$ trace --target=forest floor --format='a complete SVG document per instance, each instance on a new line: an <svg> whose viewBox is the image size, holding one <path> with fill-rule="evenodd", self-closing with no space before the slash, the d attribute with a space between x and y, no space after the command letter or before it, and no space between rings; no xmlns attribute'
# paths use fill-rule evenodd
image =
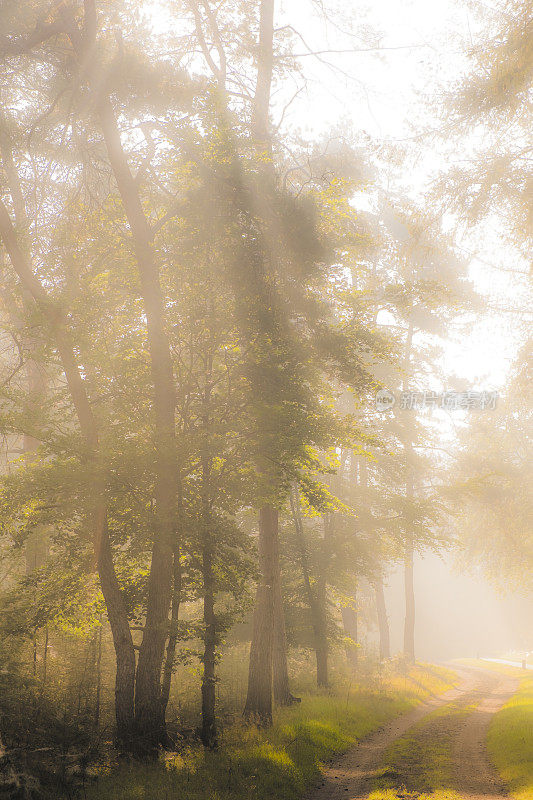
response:
<svg viewBox="0 0 533 800"><path fill-rule="evenodd" d="M499 800L509 796L509 788L519 800L533 799L533 775L532 678L519 679L519 670L494 668L463 663L454 666L460 678L458 685L441 696L432 698L384 727L347 752L323 771L322 779L307 796L307 800L405 800L412 798L440 800Z"/></svg>
<svg viewBox="0 0 533 800"><path fill-rule="evenodd" d="M453 672L447 668L421 664L408 668L400 662L387 664L385 671L337 681L330 691L317 692L296 681L302 703L276 712L275 724L266 731L244 725L240 715L222 727L220 747L211 753L192 741L151 764L118 759L110 753L77 795L90 800L315 800L503 800L533 800L533 677L516 668L467 661L453 664Z"/></svg>
<svg viewBox="0 0 533 800"><path fill-rule="evenodd" d="M302 672L294 687L302 702L286 709L277 709L273 727L263 730L244 725L241 714L223 728L219 749L209 753L197 745L185 746L153 765L112 761L101 768L94 784L84 786L84 796L89 800L199 800L299 800L320 775L324 765L394 719L400 718L430 698L438 697L455 683L457 675L449 669L422 664L407 668L401 663L387 665L386 670L335 680L330 691L311 689L313 674Z"/></svg>

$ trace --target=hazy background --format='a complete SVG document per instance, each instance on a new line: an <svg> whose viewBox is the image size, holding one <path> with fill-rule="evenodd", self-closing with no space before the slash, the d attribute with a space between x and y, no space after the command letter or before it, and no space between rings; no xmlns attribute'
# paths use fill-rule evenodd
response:
<svg viewBox="0 0 533 800"><path fill-rule="evenodd" d="M498 592L481 573L474 575L461 572L449 555L442 559L431 553L423 558L417 556L415 564L416 628L416 647L418 657L423 660L440 661L458 657L497 656L504 655L511 651L533 651L533 597L511 592ZM403 645L404 600L402 571L396 571L390 577L385 591L391 631L391 647L393 653L401 652Z"/></svg>

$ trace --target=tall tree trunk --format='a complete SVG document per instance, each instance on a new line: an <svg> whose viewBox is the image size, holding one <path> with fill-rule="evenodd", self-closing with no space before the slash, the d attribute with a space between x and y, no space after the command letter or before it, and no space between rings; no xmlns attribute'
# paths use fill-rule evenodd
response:
<svg viewBox="0 0 533 800"><path fill-rule="evenodd" d="M353 602L348 605L341 606L341 614L345 636L349 637L346 646L346 654L349 665L355 669L358 665L358 614L356 606L356 599L354 595Z"/></svg>
<svg viewBox="0 0 533 800"><path fill-rule="evenodd" d="M328 680L328 650L327 629L325 613L325 597L322 598L323 605L320 601L320 594L325 592L325 582L320 586L318 581L312 585L303 525L299 509L299 504L295 489L292 489L290 497L291 508L296 534L304 583L310 611L316 661L317 686L327 686Z"/></svg>
<svg viewBox="0 0 533 800"><path fill-rule="evenodd" d="M379 644L380 660L382 661L390 658L390 641L389 626L386 607L383 580L381 576L375 581L374 586L379 634Z"/></svg>
<svg viewBox="0 0 533 800"><path fill-rule="evenodd" d="M163 301L158 270L155 262L150 229L142 208L138 188L131 173L124 153L110 100L106 96L98 105L99 117L109 158L132 233L146 316L152 379L154 389L153 404L155 423L155 507L157 528L153 542L144 633L139 652L135 690L135 716L139 733L145 740L147 747L157 746L166 737L164 720L161 713L161 673L168 628L167 620L171 603L173 552L176 546L176 505L178 493L178 478L176 456L175 410L175 394L172 361L168 339L164 327Z"/></svg>
<svg viewBox="0 0 533 800"><path fill-rule="evenodd" d="M164 720L169 701L176 650L178 639L178 630L179 612L181 600L181 586L182 582L181 559L180 551L177 548L173 554L173 581L169 633L165 659L161 684L161 713Z"/></svg>
<svg viewBox="0 0 533 800"><path fill-rule="evenodd" d="M127 750L131 748L134 735L135 652L124 600L115 572L107 524L107 511L104 503L100 501L94 513L94 549L96 556L96 564L111 629L116 659L115 702L115 713L117 729L117 737L119 745Z"/></svg>
<svg viewBox="0 0 533 800"><path fill-rule="evenodd" d="M413 571L414 563L414 549L412 541L408 541L405 550L405 562L404 566L405 574L405 599L406 605L404 631L404 654L410 663L415 663L415 604L414 581Z"/></svg>
<svg viewBox="0 0 533 800"><path fill-rule="evenodd" d="M323 519L324 536L321 545L321 552L319 562L319 572L316 584L316 628L317 632L316 645L317 687L327 688L329 684L328 664L329 654L329 642L327 625L328 609L327 584L327 574L329 559L329 554L328 550L331 527L333 523L333 513L327 513Z"/></svg>
<svg viewBox="0 0 533 800"><path fill-rule="evenodd" d="M250 654L248 689L245 711L246 717L255 717L261 724L270 724L272 720L273 671L275 668L275 689L278 702L288 702L290 695L286 657L285 629L281 596L281 584L279 560L278 510L271 506L265 506L260 510L259 541L261 576L257 590L254 611L252 640ZM269 121L269 110L273 71L274 0L261 0L259 11L259 34L256 83L253 106L252 130L255 147L259 154L265 150L270 154L272 149ZM265 164L263 169L265 176L272 175L272 164ZM266 213L264 217L269 218L269 212L259 198L255 198Z"/></svg>
<svg viewBox="0 0 533 800"><path fill-rule="evenodd" d="M215 609L215 577L213 567L213 556L211 540L204 543L202 564L204 588L204 623L205 627L204 638L203 668L202 683L202 720L201 739L205 747L212 749L216 747L218 742L216 720L216 655L217 629Z"/></svg>
<svg viewBox="0 0 533 800"><path fill-rule="evenodd" d="M168 631L168 619L172 594L173 554L176 548L176 506L179 490L179 478L177 464L175 419L175 396L172 360L168 338L164 326L164 307L158 267L156 263L150 226L144 212L137 183L130 170L110 98L101 85L92 86L89 78L89 85L109 160L129 226L138 270L146 320L153 392L155 468L155 505L156 529L153 540L144 631L138 659L135 686L135 718L140 747L155 748L166 736L161 700L161 674ZM79 62L80 74L90 76L90 65L94 57L97 24L95 0L84 0L83 29L79 27L70 7L60 11L68 28L68 34Z"/></svg>
<svg viewBox="0 0 533 800"><path fill-rule="evenodd" d="M274 10L275 6L274 0L261 0L260 7L258 54L257 63L257 71L252 126L256 145L265 149L270 153L272 145L269 124L269 111L273 71Z"/></svg>
<svg viewBox="0 0 533 800"><path fill-rule="evenodd" d="M329 649L329 645L327 631L327 589L325 575L321 574L318 579L316 585L316 593L317 597L316 610L317 615L316 626L317 633L315 649L316 651L316 670L317 686L323 688L327 688L329 683L328 667Z"/></svg>
<svg viewBox="0 0 533 800"><path fill-rule="evenodd" d="M281 586L281 574L278 561L278 567L274 591L274 631L273 654L273 685L274 701L279 705L289 705L300 702L300 698L296 697L291 693L287 659L287 647L284 610L283 606Z"/></svg>
<svg viewBox="0 0 533 800"><path fill-rule="evenodd" d="M94 716L94 724L96 729L98 729L100 721L101 688L101 681L102 641L103 627L100 619L100 623L97 634L97 645L95 669L96 673L95 703Z"/></svg>
<svg viewBox="0 0 533 800"><path fill-rule="evenodd" d="M254 720L263 725L272 724L273 648L275 607L274 592L276 577L276 565L279 559L278 526L278 511L272 505L266 505L259 511L259 553L260 579L257 588L253 619L253 628L250 655L247 698L244 713L246 717Z"/></svg>
<svg viewBox="0 0 533 800"><path fill-rule="evenodd" d="M202 723L201 736L204 746L210 749L216 748L218 742L216 720L216 668L217 622L215 610L216 584L213 560L214 559L212 521L211 490L211 460L209 452L209 434L210 416L209 412L211 372L212 365L210 359L208 373L208 386L204 394L204 407L203 423L206 442L205 451L202 458L202 567L204 602L203 606L204 620L204 642L202 688Z"/></svg>

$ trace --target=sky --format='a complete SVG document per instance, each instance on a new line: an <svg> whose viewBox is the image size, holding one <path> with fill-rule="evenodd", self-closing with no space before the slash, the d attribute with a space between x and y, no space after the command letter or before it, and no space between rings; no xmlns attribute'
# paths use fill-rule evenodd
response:
<svg viewBox="0 0 533 800"><path fill-rule="evenodd" d="M286 123L312 133L327 130L341 120L349 121L356 131L365 131L373 140L400 145L409 143L421 153L416 169L402 178L408 191L423 197L430 185L432 173L447 169L446 156L432 132L442 128L442 119L438 117L444 89L459 79L466 66L465 47L477 41L478 23L462 1L450 0L376 0L367 7L357 4L363 35L357 40L347 35L348 26L328 24L322 19L309 17L310 0L280 0L279 12L302 31L307 45L316 50L358 49L378 44L380 52L324 53L319 61L311 56L305 59L305 67L310 76L308 87L286 116ZM504 391L510 366L522 339L523 332L516 314L507 311L493 314L468 326L466 333L461 320L450 332L443 357L445 371L462 377L472 388ZM459 252L469 264L469 275L477 291L487 296L491 308L528 308L527 280L506 270L524 268L516 262L516 256L502 246L496 225L493 221L478 233L467 231ZM338 14L354 5L346 0L328 0L327 7L337 6ZM479 258L470 255L475 249Z"/></svg>
<svg viewBox="0 0 533 800"><path fill-rule="evenodd" d="M275 124L283 116L283 127L300 130L308 137L317 137L342 123L350 124L355 132L384 147L409 145L417 153L416 166L400 177L402 190L423 197L429 188L432 176L447 166L446 142L431 134L443 129L443 93L467 69L466 47L479 41L479 23L463 0L372 0L355 3L351 0L276 0L276 27L290 25L296 33L297 48L305 74L305 83L288 79L273 95L272 117ZM458 376L474 390L497 390L504 393L509 367L521 342L522 332L516 314L505 312L491 315L470 325L466 334L460 322L452 328L442 359L444 371ZM506 270L523 268L503 246L496 225L489 224L478 235L467 230L460 252L469 263L469 274L478 292L488 296L491 307L527 308L530 298L527 294L527 280ZM169 26L169 15L163 0L146 0L144 6L155 31L165 34ZM320 56L305 55L309 50L318 51ZM483 0L484 6L489 7L491 0ZM475 249L479 258L470 256ZM290 99L290 107L282 112Z"/></svg>

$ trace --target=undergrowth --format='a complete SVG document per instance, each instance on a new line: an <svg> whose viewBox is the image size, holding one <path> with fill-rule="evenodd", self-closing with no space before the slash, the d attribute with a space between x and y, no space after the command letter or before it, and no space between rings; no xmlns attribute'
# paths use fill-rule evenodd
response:
<svg viewBox="0 0 533 800"><path fill-rule="evenodd" d="M87 792L87 800L163 800L178 797L182 800L296 800L311 783L319 777L321 765L394 717L408 710L431 694L438 694L450 687L454 677L450 671L431 666L417 665L403 674L393 673L381 677L379 686L347 686L330 693L306 692L302 694L302 702L296 706L278 711L273 727L265 731L235 722L224 730L221 746L216 753L205 752L198 746L192 745L156 764L146 765L135 763L110 765Z"/></svg>

